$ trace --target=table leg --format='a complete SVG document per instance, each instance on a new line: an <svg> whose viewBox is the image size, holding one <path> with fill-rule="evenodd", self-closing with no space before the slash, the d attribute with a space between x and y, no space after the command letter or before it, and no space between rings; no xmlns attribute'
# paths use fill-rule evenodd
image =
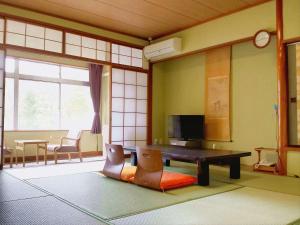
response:
<svg viewBox="0 0 300 225"><path fill-rule="evenodd" d="M169 159L165 159L164 162L165 166L169 167L170 165L170 160Z"/></svg>
<svg viewBox="0 0 300 225"><path fill-rule="evenodd" d="M37 144L36 149L36 163L39 164L39 144Z"/></svg>
<svg viewBox="0 0 300 225"><path fill-rule="evenodd" d="M22 152L23 152L23 167L25 167L25 145Z"/></svg>
<svg viewBox="0 0 300 225"><path fill-rule="evenodd" d="M47 165L47 144L45 144L45 148L44 157L45 165Z"/></svg>
<svg viewBox="0 0 300 225"><path fill-rule="evenodd" d="M197 161L197 171L198 185L204 186L208 186L209 184L209 163L206 161Z"/></svg>
<svg viewBox="0 0 300 225"><path fill-rule="evenodd" d="M132 166L136 166L137 164L137 156L136 152L131 152L131 164Z"/></svg>
<svg viewBox="0 0 300 225"><path fill-rule="evenodd" d="M15 159L16 167L18 164L18 158L17 149L15 149Z"/></svg>
<svg viewBox="0 0 300 225"><path fill-rule="evenodd" d="M239 179L240 177L240 158L238 157L234 157L236 158L232 158L230 161L230 178L233 179Z"/></svg>

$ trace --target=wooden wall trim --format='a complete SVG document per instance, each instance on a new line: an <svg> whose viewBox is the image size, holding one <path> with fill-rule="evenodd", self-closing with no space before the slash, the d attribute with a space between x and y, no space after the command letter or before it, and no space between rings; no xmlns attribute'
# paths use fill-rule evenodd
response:
<svg viewBox="0 0 300 225"><path fill-rule="evenodd" d="M298 36L296 37L284 40L283 43L286 44L290 44L296 42L300 42L300 36Z"/></svg>
<svg viewBox="0 0 300 225"><path fill-rule="evenodd" d="M282 176L287 174L287 153L286 148L288 144L287 129L287 93L286 60L286 46L283 41L283 0L276 0L276 17L277 39L277 66L278 100L278 146L280 158L280 165L279 172Z"/></svg>
<svg viewBox="0 0 300 225"><path fill-rule="evenodd" d="M211 46L205 48L199 49L189 52L183 53L179 55L173 56L163 59L151 62L152 63L154 64L171 60L176 59L187 57L189 56L198 54L211 50L228 46L230 46L241 43L249 41L252 41L254 37L254 33L253 36L251 36L235 40ZM276 35L276 31L270 31L271 36L275 36Z"/></svg>

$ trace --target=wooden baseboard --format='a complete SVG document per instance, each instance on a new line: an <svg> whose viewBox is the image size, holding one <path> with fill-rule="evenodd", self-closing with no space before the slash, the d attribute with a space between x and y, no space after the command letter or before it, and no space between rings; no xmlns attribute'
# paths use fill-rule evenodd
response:
<svg viewBox="0 0 300 225"><path fill-rule="evenodd" d="M82 157L85 158L91 157L102 156L102 151L89 151L87 152L82 152ZM25 156L25 162L34 162L36 161L36 157L34 156ZM57 155L58 159L59 160L68 159L68 154L60 153ZM77 159L75 158L79 158L79 154L77 153L71 153L72 158ZM50 160L54 160L54 155L52 154L47 156L47 160L52 161ZM44 156L42 155L39 156L39 160L40 162L44 161ZM10 159L9 157L5 157L5 163L10 163ZM22 157L18 156L18 161L20 164L23 160ZM15 162L15 157L13 157L13 162Z"/></svg>

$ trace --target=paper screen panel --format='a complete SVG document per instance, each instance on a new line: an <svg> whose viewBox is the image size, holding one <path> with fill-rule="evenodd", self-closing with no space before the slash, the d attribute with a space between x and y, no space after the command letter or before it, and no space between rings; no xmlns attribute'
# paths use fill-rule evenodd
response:
<svg viewBox="0 0 300 225"><path fill-rule="evenodd" d="M131 140L131 141L136 139L135 128L136 127L124 127L124 140Z"/></svg>
<svg viewBox="0 0 300 225"><path fill-rule="evenodd" d="M81 46L81 37L82 36L69 33L66 33L66 43L69 44L80 46Z"/></svg>
<svg viewBox="0 0 300 225"><path fill-rule="evenodd" d="M146 86L147 86L147 79L148 77L146 73L142 73L138 72L137 75L137 85Z"/></svg>
<svg viewBox="0 0 300 225"><path fill-rule="evenodd" d="M93 49L82 47L81 52L81 56L85 58L96 59L96 51L97 50Z"/></svg>
<svg viewBox="0 0 300 225"><path fill-rule="evenodd" d="M45 49L46 51L50 51L60 53L62 53L62 43L60 43L55 41L45 40Z"/></svg>
<svg viewBox="0 0 300 225"><path fill-rule="evenodd" d="M124 84L113 83L112 86L112 97L124 97Z"/></svg>
<svg viewBox="0 0 300 225"><path fill-rule="evenodd" d="M146 114L143 114L137 113L136 118L136 126L146 126L147 124L147 118Z"/></svg>
<svg viewBox="0 0 300 225"><path fill-rule="evenodd" d="M145 100L137 100L137 112L142 113L147 113L147 101Z"/></svg>
<svg viewBox="0 0 300 225"><path fill-rule="evenodd" d="M136 85L136 72L132 71L125 71L125 84L129 84Z"/></svg>
<svg viewBox="0 0 300 225"><path fill-rule="evenodd" d="M44 50L44 39L37 38L28 36L26 36L26 47L30 48L41 49L39 50Z"/></svg>
<svg viewBox="0 0 300 225"><path fill-rule="evenodd" d="M123 141L123 127L112 127L112 141Z"/></svg>
<svg viewBox="0 0 300 225"><path fill-rule="evenodd" d="M107 53L103 51L97 51L97 59L103 61L108 61L107 58Z"/></svg>
<svg viewBox="0 0 300 225"><path fill-rule="evenodd" d="M134 85L125 85L125 98L136 98L136 86Z"/></svg>
<svg viewBox="0 0 300 225"><path fill-rule="evenodd" d="M126 65L131 65L131 57L122 55L119 55L119 64Z"/></svg>
<svg viewBox="0 0 300 225"><path fill-rule="evenodd" d="M124 70L118 69L112 69L112 82L119 83L124 83Z"/></svg>
<svg viewBox="0 0 300 225"><path fill-rule="evenodd" d="M4 76L4 70L2 69L0 69L0 88L3 88Z"/></svg>
<svg viewBox="0 0 300 225"><path fill-rule="evenodd" d="M112 111L121 112L123 112L124 108L124 99L122 98L112 98Z"/></svg>
<svg viewBox="0 0 300 225"><path fill-rule="evenodd" d="M125 113L124 116L124 126L136 126L136 114L134 113Z"/></svg>
<svg viewBox="0 0 300 225"><path fill-rule="evenodd" d="M136 100L134 99L125 99L125 112L136 112Z"/></svg>
<svg viewBox="0 0 300 225"><path fill-rule="evenodd" d="M137 99L147 99L147 87L137 86Z"/></svg>
<svg viewBox="0 0 300 225"><path fill-rule="evenodd" d="M132 58L132 66L137 67L142 67L143 66L143 62L142 59L136 58Z"/></svg>
<svg viewBox="0 0 300 225"><path fill-rule="evenodd" d="M132 48L132 57L138 58L142 59L143 55L142 54L142 50L140 49Z"/></svg>
<svg viewBox="0 0 300 225"><path fill-rule="evenodd" d="M28 24L27 23L26 32L26 36L37 37L41 39L44 39L45 37L45 29L44 27Z"/></svg>
<svg viewBox="0 0 300 225"><path fill-rule="evenodd" d="M6 38L6 43L12 45L20 46L24 47L25 45L25 35L23 35L12 33L7 33Z"/></svg>
<svg viewBox="0 0 300 225"><path fill-rule="evenodd" d="M11 20L7 20L7 32L20 34L25 35L26 25L25 23Z"/></svg>
<svg viewBox="0 0 300 225"><path fill-rule="evenodd" d="M124 114L123 113L113 112L112 113L112 126L123 126L124 121L123 123Z"/></svg>
<svg viewBox="0 0 300 225"><path fill-rule="evenodd" d="M82 47L88 47L86 48L96 49L97 43L96 39L91 38L82 36Z"/></svg>
<svg viewBox="0 0 300 225"><path fill-rule="evenodd" d="M46 28L45 33L45 39L54 41L62 43L62 35L63 37L62 31L60 31L52 29Z"/></svg>
<svg viewBox="0 0 300 225"><path fill-rule="evenodd" d="M148 127L136 127L136 140L146 140L147 128Z"/></svg>
<svg viewBox="0 0 300 225"><path fill-rule="evenodd" d="M67 44L66 47L66 54L72 55L75 56L81 56L81 47L73 45L71 45Z"/></svg>
<svg viewBox="0 0 300 225"><path fill-rule="evenodd" d="M4 42L4 32L0 31L0 44L3 44Z"/></svg>

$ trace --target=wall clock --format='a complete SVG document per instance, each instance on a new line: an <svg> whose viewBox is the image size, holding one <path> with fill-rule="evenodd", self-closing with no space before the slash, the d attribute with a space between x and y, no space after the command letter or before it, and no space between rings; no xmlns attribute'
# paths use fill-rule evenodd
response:
<svg viewBox="0 0 300 225"><path fill-rule="evenodd" d="M255 46L258 48L263 48L267 46L270 42L271 40L271 36L270 32L269 32L266 30L259 30L254 36L254 37L253 41Z"/></svg>

